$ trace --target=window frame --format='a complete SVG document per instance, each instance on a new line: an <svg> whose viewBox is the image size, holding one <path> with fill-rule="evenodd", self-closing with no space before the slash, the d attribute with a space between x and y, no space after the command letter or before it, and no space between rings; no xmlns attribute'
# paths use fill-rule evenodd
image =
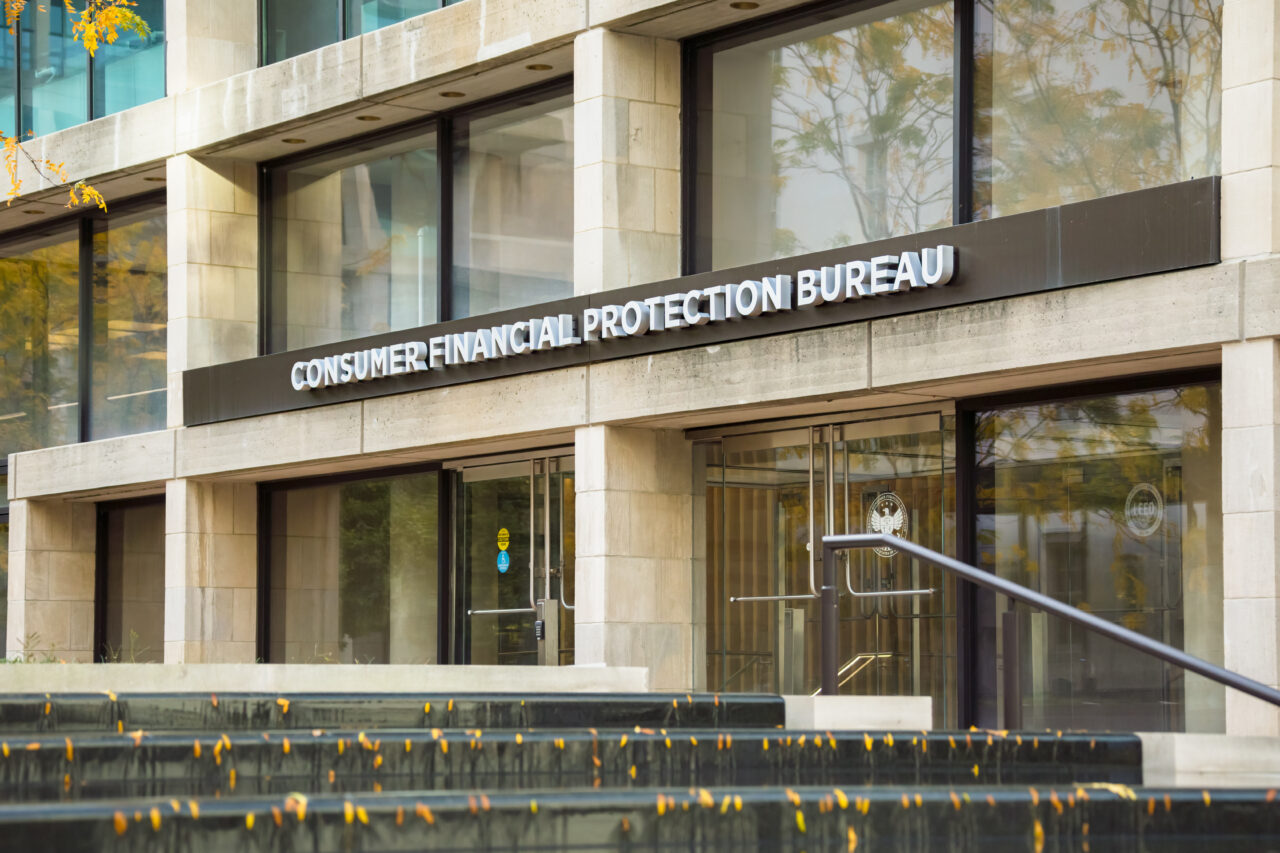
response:
<svg viewBox="0 0 1280 853"><path fill-rule="evenodd" d="M458 155L455 145L454 121L460 119L468 121L503 112L514 107L573 94L572 76L564 75L554 79L433 115L429 118L400 124L375 133L316 147L302 153L259 163L259 275L258 356L266 356L306 347L274 348L273 325L275 318L288 315L287 292L276 294L272 287L272 266L274 255L273 211L275 200L273 173L330 155L371 149L390 143L434 132L436 139L436 173L438 193L437 222L437 323L453 320L452 294L453 286L454 206L453 177Z"/></svg>
<svg viewBox="0 0 1280 853"><path fill-rule="evenodd" d="M92 441L93 348L94 342L93 315L94 301L93 239L95 225L104 222L109 229L112 217L150 211L157 213L167 211L166 190L157 190L116 203L109 214L97 208L60 217L25 228L6 233L0 243L0 257L4 257L8 246L31 239L74 228L77 233L79 258L77 274L77 309L78 319L77 342L77 377L78 413L75 439L69 445ZM0 457L0 478L9 475L9 459L7 454ZM7 506L2 510L7 518ZM166 276L166 304L168 296Z"/></svg>

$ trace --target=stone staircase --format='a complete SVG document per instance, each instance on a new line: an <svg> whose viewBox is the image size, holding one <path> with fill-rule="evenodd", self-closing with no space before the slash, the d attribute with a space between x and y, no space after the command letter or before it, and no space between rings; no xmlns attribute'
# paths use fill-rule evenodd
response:
<svg viewBox="0 0 1280 853"><path fill-rule="evenodd" d="M1143 789L1141 740L1127 734L788 730L781 697L749 695L580 694L486 695L186 694L73 694L0 696L0 850L112 851L469 850L960 850L1079 851L1280 850L1280 806L1274 790Z"/></svg>

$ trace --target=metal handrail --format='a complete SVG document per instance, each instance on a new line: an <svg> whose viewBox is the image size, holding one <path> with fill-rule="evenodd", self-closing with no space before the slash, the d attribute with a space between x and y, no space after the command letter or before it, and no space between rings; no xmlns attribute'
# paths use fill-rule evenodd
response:
<svg viewBox="0 0 1280 853"><path fill-rule="evenodd" d="M922 546L889 534L847 534L823 537L823 580L821 592L821 653L822 695L835 695L838 691L838 590L836 585L835 556L837 552L851 549L873 547L891 547L982 587L1061 618L1171 664L1280 707L1280 690L1221 667L1166 644L1102 619L1080 609Z"/></svg>

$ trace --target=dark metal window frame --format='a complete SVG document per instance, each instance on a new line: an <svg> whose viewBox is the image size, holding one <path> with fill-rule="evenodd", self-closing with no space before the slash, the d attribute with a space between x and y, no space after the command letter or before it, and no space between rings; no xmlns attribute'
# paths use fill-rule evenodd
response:
<svg viewBox="0 0 1280 853"><path fill-rule="evenodd" d="M143 212L149 209L165 211L165 191L161 190L132 198L114 205L108 214L96 208L61 217L26 228L7 233L0 243L0 257L8 257L7 248L12 245L45 236L53 238L75 229L77 233L79 260L77 273L78 325L78 374L77 378L78 416L75 443L92 440L93 348L93 309L94 305L93 246L94 229L101 223L109 224L113 216ZM0 457L0 477L7 477L9 470L8 455Z"/></svg>
<svg viewBox="0 0 1280 853"><path fill-rule="evenodd" d="M27 129L22 127L22 113L23 105L21 96L22 90L21 78L22 74L22 27L20 22L14 26L12 33L4 33L0 35L13 40L14 52L14 123L15 133L20 140L26 138ZM86 119L78 124L85 123L114 114L104 112L102 116L94 116L94 109L96 102L94 95L95 83L94 73L95 63L99 61L93 56L86 53ZM167 63L162 63L164 80L162 81L167 96ZM167 36L163 44L167 56ZM150 101L144 101L131 106L137 106ZM163 24L160 31L165 31ZM149 26L153 23L148 21Z"/></svg>
<svg viewBox="0 0 1280 853"><path fill-rule="evenodd" d="M108 541L109 535L108 518L111 511L136 507L164 505L165 495L149 495L143 497L101 502L95 504L96 516L95 551L93 647L93 662L98 663L111 662L107 654L106 626L108 582Z"/></svg>
<svg viewBox="0 0 1280 853"><path fill-rule="evenodd" d="M793 31L884 5L883 0L829 0L799 9L785 11L695 37L682 43L682 150L681 193L682 203L681 266L683 276L713 270L710 256L711 208L704 174L709 180L712 151L710 111L712 79L710 63L715 52ZM952 226L973 222L974 82L974 40L977 0L952 0L954 19Z"/></svg>
<svg viewBox="0 0 1280 853"><path fill-rule="evenodd" d="M446 610L452 595L452 500L451 479L440 461L368 469L321 476L283 479L258 483L257 512L257 648L256 657L259 662L270 662L270 624L272 500L276 493L301 488L313 488L346 483L434 472L438 473L437 524L438 536L437 559L437 664L445 664L451 661L451 626L448 619L439 618Z"/></svg>
<svg viewBox="0 0 1280 853"><path fill-rule="evenodd" d="M970 565L977 565L977 500L978 472L976 456L976 417L979 412L1019 405L1068 401L1110 395L1162 390L1192 385L1221 384L1221 366L1211 366L1096 380L957 399L956 404L956 431L957 559ZM996 676L995 632L998 618L994 593L980 589L970 582L957 581L957 647L958 725L964 728L971 726L996 728L1000 710L995 706Z"/></svg>
<svg viewBox="0 0 1280 853"><path fill-rule="evenodd" d="M288 351L281 342L273 341L273 322L278 317L287 317L286 289L273 290L272 269L275 254L273 227L274 190L273 173L327 158L335 154L361 151L435 132L436 140L436 170L438 193L437 226L437 322L452 319L454 216L453 172L465 150L459 151L455 143L458 132L455 123L463 126L476 119L504 112L515 107L533 104L572 94L572 77L564 76L421 120L401 124L376 133L317 147L304 153L264 162L259 167L259 237L261 246L259 268L259 356Z"/></svg>

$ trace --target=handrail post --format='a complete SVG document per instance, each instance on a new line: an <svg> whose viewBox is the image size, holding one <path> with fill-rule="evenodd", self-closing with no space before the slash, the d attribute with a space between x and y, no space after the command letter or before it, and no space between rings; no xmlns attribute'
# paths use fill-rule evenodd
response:
<svg viewBox="0 0 1280 853"><path fill-rule="evenodd" d="M838 592L836 585L836 551L824 543L822 556L823 566L820 607L821 611L821 651L820 655L821 675L821 695L836 695L838 691L838 637L839 615Z"/></svg>

